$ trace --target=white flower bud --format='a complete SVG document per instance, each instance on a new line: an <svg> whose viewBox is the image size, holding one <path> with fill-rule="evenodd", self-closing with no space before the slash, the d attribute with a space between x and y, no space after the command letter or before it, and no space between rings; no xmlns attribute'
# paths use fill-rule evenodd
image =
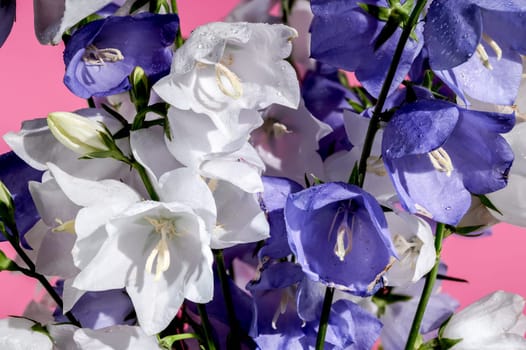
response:
<svg viewBox="0 0 526 350"><path fill-rule="evenodd" d="M108 134L102 125L95 121L81 116L77 114L68 112L55 112L48 115L47 122L50 130L56 139L66 147L79 154L84 155L94 152L103 151L108 151L109 149L104 142L100 133Z"/></svg>

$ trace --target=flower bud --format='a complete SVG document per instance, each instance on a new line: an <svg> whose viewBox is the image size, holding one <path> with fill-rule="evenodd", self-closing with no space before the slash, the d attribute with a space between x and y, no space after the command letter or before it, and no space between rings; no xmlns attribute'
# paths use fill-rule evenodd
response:
<svg viewBox="0 0 526 350"><path fill-rule="evenodd" d="M47 119L48 127L56 139L66 147L81 155L86 155L93 152L108 151L109 149L103 139L103 133L111 137L103 126L94 120L86 118L74 113L66 112L55 112L48 115Z"/></svg>
<svg viewBox="0 0 526 350"><path fill-rule="evenodd" d="M7 226L11 228L10 225L14 224L14 205L11 193L1 180L0 183L0 220L4 221L7 225Z"/></svg>

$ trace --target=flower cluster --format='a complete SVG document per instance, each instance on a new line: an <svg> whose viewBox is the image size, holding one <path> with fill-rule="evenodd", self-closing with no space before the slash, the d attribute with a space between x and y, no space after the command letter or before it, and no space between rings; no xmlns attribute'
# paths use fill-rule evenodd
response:
<svg viewBox="0 0 526 350"><path fill-rule="evenodd" d="M438 279L452 279L440 258L442 243L449 235L479 236L500 220L525 226L524 179L521 101L525 47L520 29L526 25L526 6L519 1L452 0L360 1L348 0L242 1L223 22L207 23L182 38L176 1L55 1L35 1L35 30L41 44L64 42L65 84L74 95L87 99L88 108L71 112L60 111L22 123L21 130L3 135L12 152L0 156L0 237L11 244L19 255L14 261L0 253L0 270L21 272L40 281L50 296L28 308L23 318L0 319L0 346L9 349L27 349L36 344L43 349L371 349L379 340L384 350L513 348L526 349L523 297L498 291L455 314L458 302L440 291ZM0 45L6 40L14 20L15 0L0 2Z"/></svg>

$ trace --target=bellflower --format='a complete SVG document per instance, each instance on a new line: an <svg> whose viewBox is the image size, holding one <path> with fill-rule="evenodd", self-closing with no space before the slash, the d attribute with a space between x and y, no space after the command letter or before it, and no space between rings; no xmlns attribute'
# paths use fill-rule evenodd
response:
<svg viewBox="0 0 526 350"><path fill-rule="evenodd" d="M134 16L113 16L91 22L74 33L66 46L64 53L64 60L66 67L64 83L73 93L80 97L103 96L119 93L130 89L128 76L136 66L140 66L152 82L168 73L172 58L172 49L179 23L178 15L159 15L147 13L142 13Z"/></svg>
<svg viewBox="0 0 526 350"><path fill-rule="evenodd" d="M217 23L208 24L195 29L184 45L175 52L170 74L154 85L153 89L163 100L180 109L186 110L191 109L195 112L208 115L219 129L226 133L237 124L239 112L243 109L261 109L275 103L296 109L299 102L299 90L296 75L292 66L284 60L291 52L291 40L298 35L294 29L281 24Z"/></svg>
<svg viewBox="0 0 526 350"><path fill-rule="evenodd" d="M38 349L45 350L52 350L54 347L51 339L47 335L32 329L36 322L34 322L24 318L20 318L9 317L0 320L0 347L4 349L17 350L35 349L36 344L38 344Z"/></svg>
<svg viewBox="0 0 526 350"><path fill-rule="evenodd" d="M162 202L144 201L130 188L120 182L109 180L98 182L74 178L50 164L50 168L60 187L73 202L84 207L77 215L75 225L78 239L73 250L75 264L82 270L73 280L73 287L87 291L96 291L125 288L129 295L135 308L139 323L147 334L157 333L164 329L174 317L185 298L195 302L203 303L211 300L213 291L212 254L210 247L210 234L206 229L205 222L196 213L208 211L209 201L203 198L194 201L200 204L200 208L192 208L180 202L173 181L168 181L175 173L167 174L165 179L160 179L160 195ZM135 238L131 241L127 235L134 231Z"/></svg>
<svg viewBox="0 0 526 350"><path fill-rule="evenodd" d="M313 174L319 178L324 178L321 156L317 153L319 140L331 132L330 126L313 117L305 107L304 103L300 102L298 109L292 109L280 106L273 106L265 111L263 125L251 133L251 142L266 165L265 175L286 177L300 183L304 182L305 174Z"/></svg>
<svg viewBox="0 0 526 350"><path fill-rule="evenodd" d="M456 225L469 208L471 203L471 193L483 194L503 188L507 182L507 177L513 158L512 150L500 133L508 132L513 127L515 119L513 114L507 114L471 111L443 101L424 100L409 104L398 109L384 131L382 146L382 157L403 205L410 213L418 213L447 224Z"/></svg>
<svg viewBox="0 0 526 350"><path fill-rule="evenodd" d="M464 0L460 1L444 0L432 1L427 14L424 36L429 56L429 62L432 69L439 70L438 75L462 97L466 94L473 98L487 102L511 105L516 97L521 77L521 55L526 53L525 36L521 30L526 24L526 5L520 1L496 2L484 0Z"/></svg>
<svg viewBox="0 0 526 350"><path fill-rule="evenodd" d="M2 46L9 35L11 31L13 24L15 20L16 10L16 0L8 0L0 2L0 47Z"/></svg>
<svg viewBox="0 0 526 350"><path fill-rule="evenodd" d="M396 254L388 232L386 220L381 208L372 196L356 186L340 183L325 183L290 195L285 206L285 218L290 246L303 270L310 279L345 290L360 296L371 295Z"/></svg>
<svg viewBox="0 0 526 350"><path fill-rule="evenodd" d="M370 3L376 6L387 8L389 3L385 0L375 1L339 0L312 0L311 5L314 16L311 27L311 56L320 61L348 71L354 71L358 79L369 93L374 96L378 96L390 65L397 44L402 32L402 28L396 28L392 36L377 49L374 49L374 44L383 29L386 22L378 20L360 7L360 3ZM409 39L405 47L397 71L390 88L391 92L398 87L408 73L412 63L422 48L424 41L422 36L423 26L418 24L413 32L419 40Z"/></svg>
<svg viewBox="0 0 526 350"><path fill-rule="evenodd" d="M444 328L442 334L443 338L454 339L463 339L450 349L455 350L490 349L515 349L517 350L526 349L526 339L523 338L526 331L526 319L523 313L525 302L521 296L503 291L497 291L479 300L457 313L453 315Z"/></svg>

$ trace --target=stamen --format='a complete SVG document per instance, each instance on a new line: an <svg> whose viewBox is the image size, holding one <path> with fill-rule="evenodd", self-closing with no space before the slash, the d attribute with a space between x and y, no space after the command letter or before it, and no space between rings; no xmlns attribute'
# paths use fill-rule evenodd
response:
<svg viewBox="0 0 526 350"><path fill-rule="evenodd" d="M432 219L433 217L432 213L427 210L426 208L419 204L415 203L415 206L414 204L417 213L424 216Z"/></svg>
<svg viewBox="0 0 526 350"><path fill-rule="evenodd" d="M288 129L286 125L281 123L275 119L271 117L267 117L264 122L264 123L262 127L263 130L267 135L275 137L279 137L283 135L292 133L292 131Z"/></svg>
<svg viewBox="0 0 526 350"><path fill-rule="evenodd" d="M112 48L98 49L95 45L91 44L86 48L84 53L82 59L86 64L91 65L99 65L97 66L105 65L106 62L115 63L113 62L123 61L124 57L121 51L116 48Z"/></svg>
<svg viewBox="0 0 526 350"><path fill-rule="evenodd" d="M333 249L334 253L340 260L340 261L344 261L346 255L352 250L353 242L353 237L352 228L348 226L347 219L348 214L346 210L343 219L337 231L336 242ZM352 226L354 222L354 215L352 219L351 226Z"/></svg>
<svg viewBox="0 0 526 350"><path fill-rule="evenodd" d="M157 245L153 248L146 261L145 270L151 274L153 270L153 265L156 261L155 274L155 281L159 280L163 272L167 271L170 265L170 253L168 245L168 240L178 235L175 229L175 224L173 220L161 218L157 219L146 217L144 219L153 226L156 233L160 234L161 238Z"/></svg>
<svg viewBox="0 0 526 350"><path fill-rule="evenodd" d="M55 222L59 225L51 230L53 231L51 232L65 232L75 234L75 220L71 220L64 222L61 220L57 218L55 218Z"/></svg>
<svg viewBox="0 0 526 350"><path fill-rule="evenodd" d="M271 323L273 329L277 331L277 322L279 318L279 316L285 313L289 302L291 299L291 292L290 288L285 288L282 293L281 295L280 302L273 316Z"/></svg>
<svg viewBox="0 0 526 350"><path fill-rule="evenodd" d="M366 171L372 173L373 173L378 176L386 176L387 174L382 158L379 156L370 156L367 160L367 166Z"/></svg>
<svg viewBox="0 0 526 350"><path fill-rule="evenodd" d="M490 46L495 53L496 55L497 60L500 60L502 57L502 50L498 44L490 37L487 34L483 33L482 37L485 42Z"/></svg>
<svg viewBox="0 0 526 350"><path fill-rule="evenodd" d="M476 48L476 52L485 67L490 70L493 70L493 68L489 61L489 57L485 49L482 44L479 43Z"/></svg>
<svg viewBox="0 0 526 350"><path fill-rule="evenodd" d="M439 171L446 172L447 177L451 176L452 171L454 168L451 159L446 151L441 147L435 150L428 153L428 155L434 168Z"/></svg>
<svg viewBox="0 0 526 350"><path fill-rule="evenodd" d="M237 99L241 97L243 92L241 82L238 76L224 65L221 63L216 63L215 67L216 77L216 81L219 88L222 93L234 99ZM225 86L225 80L229 82L229 87Z"/></svg>
<svg viewBox="0 0 526 350"><path fill-rule="evenodd" d="M400 256L400 260L404 260L407 257L412 254L418 254L423 244L423 242L416 236L407 241L402 235L396 234L393 238L393 243L397 251Z"/></svg>

